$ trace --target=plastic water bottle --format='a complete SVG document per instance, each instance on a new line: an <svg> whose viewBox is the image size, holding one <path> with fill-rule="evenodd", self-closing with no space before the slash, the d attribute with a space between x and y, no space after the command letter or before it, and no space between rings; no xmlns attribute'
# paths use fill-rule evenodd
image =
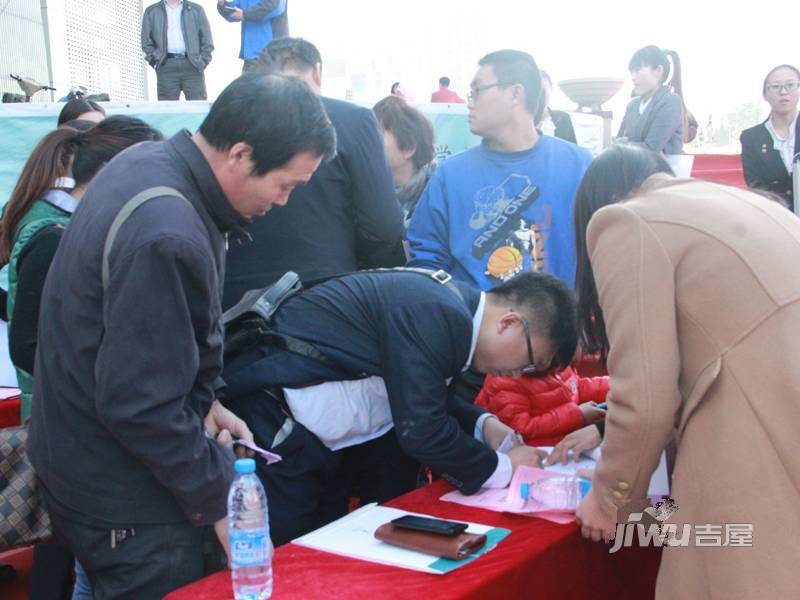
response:
<svg viewBox="0 0 800 600"><path fill-rule="evenodd" d="M531 483L522 483L520 487L520 494L525 499L531 498L548 508L554 510L574 511L588 492L591 486L591 480L583 477L565 476L543 478Z"/></svg>
<svg viewBox="0 0 800 600"><path fill-rule="evenodd" d="M272 592L272 545L270 540L266 493L255 472L255 461L251 459L238 459L235 463L236 476L231 486L228 497L228 516L232 570L233 592L236 600L264 600L270 597Z"/></svg>

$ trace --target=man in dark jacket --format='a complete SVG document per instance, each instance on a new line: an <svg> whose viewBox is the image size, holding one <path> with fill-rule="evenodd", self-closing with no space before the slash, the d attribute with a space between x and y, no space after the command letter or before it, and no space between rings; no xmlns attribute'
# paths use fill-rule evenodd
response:
<svg viewBox="0 0 800 600"><path fill-rule="evenodd" d="M334 154L335 134L318 99L302 82L286 78L241 78L224 89L195 136L184 131L165 142L143 143L117 156L93 180L64 234L45 283L42 305L29 450L56 533L64 538L90 577L96 598L156 598L203 576L201 526L213 524L224 547L227 543L226 497L233 474L232 436L253 439L247 427L216 400L222 366L221 288L227 234L276 205L284 205L293 186L307 181L321 160Z"/></svg>
<svg viewBox="0 0 800 600"><path fill-rule="evenodd" d="M322 97L322 102L337 133L337 157L320 167L307 184L293 191L289 205L246 227L253 241L229 247L223 305L227 308L236 303L246 291L264 287L277 280L288 270L295 271L306 281L352 272L358 269L401 266L406 262L402 244L403 228L402 215L396 197L379 127L372 111L343 101ZM264 53L266 72L279 72L302 78L319 94L321 87L321 55L313 44L297 37L271 41Z"/></svg>
<svg viewBox="0 0 800 600"><path fill-rule="evenodd" d="M540 273L524 273L485 294L462 283L447 282L448 276L440 270L435 276L401 269L357 273L328 280L286 300L277 310L270 325L279 334L312 344L325 361L297 352L295 342L285 345L273 337L259 342L226 362L226 405L247 422L258 444L292 458L259 471L270 499L271 536L275 543L285 542L345 513L350 492L348 477L357 485L362 502L383 501L414 487L416 471L406 462L427 465L467 495L482 487L506 487L519 464L539 464L536 450L525 446L499 447L510 429L488 413L458 397L449 382L470 367L485 373L516 375L568 364L577 346L572 295L556 276Z"/></svg>
<svg viewBox="0 0 800 600"><path fill-rule="evenodd" d="M158 3L148 6L144 13L141 32L142 46L147 63L156 70L158 100L178 100L182 90L186 100L205 100L207 96L204 77L204 70L211 61L214 47L209 23L203 8L198 4L185 0L160 0Z"/></svg>

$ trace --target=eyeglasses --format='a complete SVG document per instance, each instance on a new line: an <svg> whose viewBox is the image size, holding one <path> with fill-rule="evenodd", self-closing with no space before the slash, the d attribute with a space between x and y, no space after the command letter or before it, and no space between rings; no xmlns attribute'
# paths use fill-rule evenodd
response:
<svg viewBox="0 0 800 600"><path fill-rule="evenodd" d="M467 98L472 101L476 100L480 93L488 89L495 87L504 87L510 84L505 84L497 82L495 83L480 85L471 86Z"/></svg>
<svg viewBox="0 0 800 600"><path fill-rule="evenodd" d="M766 85L766 90L771 93L778 94L785 89L787 93L792 93L796 91L800 88L800 81L795 80L782 83L774 83Z"/></svg>
<svg viewBox="0 0 800 600"><path fill-rule="evenodd" d="M553 367L549 367L545 369L541 369L536 366L533 352L529 325L526 319L523 316L521 319L526 339L529 364L521 369L521 373L528 375L535 374L542 374L550 370Z"/></svg>

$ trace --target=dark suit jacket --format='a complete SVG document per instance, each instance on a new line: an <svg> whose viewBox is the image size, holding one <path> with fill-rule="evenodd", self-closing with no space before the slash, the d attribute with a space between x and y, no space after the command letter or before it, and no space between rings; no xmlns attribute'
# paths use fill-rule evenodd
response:
<svg viewBox="0 0 800 600"><path fill-rule="evenodd" d="M223 307L227 308L238 302L245 291L262 288L276 281L288 270L297 271L303 282L352 272L358 269L399 266L406 263L402 245L403 220L383 146L383 140L376 118L371 110L338 100L321 98L337 134L337 156L319 167L307 184L292 191L287 206L274 208L264 216L253 220L246 228L253 242L230 245L227 257Z"/></svg>
<svg viewBox="0 0 800 600"><path fill-rule="evenodd" d="M551 109L550 114L555 127L554 136L573 143L577 143L576 135L574 129L571 119L568 113L563 111Z"/></svg>
<svg viewBox="0 0 800 600"><path fill-rule="evenodd" d="M355 379L363 375L380 376L385 380L397 438L404 452L422 464L426 464L465 493L476 492L497 466L496 453L473 437L474 424L484 411L448 395L447 379L459 375L467 362L472 338L472 320L481 292L458 282L463 300L450 289L419 273L388 273L359 273L329 280L285 301L274 316L274 328L281 332L311 342L337 365L332 367L297 354L263 347L239 358L226 366L227 397L233 399L267 386L299 387L323 382Z"/></svg>
<svg viewBox="0 0 800 600"><path fill-rule="evenodd" d="M792 177L785 165L779 153L774 147L773 139L766 127L765 122L743 131L740 137L742 151L741 155L745 181L751 187L763 189L778 193L788 199L792 210L794 206ZM800 152L800 119L798 119L795 131L795 152Z"/></svg>

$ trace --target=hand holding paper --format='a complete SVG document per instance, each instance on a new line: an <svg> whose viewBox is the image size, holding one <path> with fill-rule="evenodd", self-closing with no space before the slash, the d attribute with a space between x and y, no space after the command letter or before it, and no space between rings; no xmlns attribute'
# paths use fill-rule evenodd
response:
<svg viewBox="0 0 800 600"><path fill-rule="evenodd" d="M266 460L267 464L273 464L282 460L282 456L263 449L257 446L253 443L244 439L237 439L232 443L239 445L252 451L259 455Z"/></svg>

